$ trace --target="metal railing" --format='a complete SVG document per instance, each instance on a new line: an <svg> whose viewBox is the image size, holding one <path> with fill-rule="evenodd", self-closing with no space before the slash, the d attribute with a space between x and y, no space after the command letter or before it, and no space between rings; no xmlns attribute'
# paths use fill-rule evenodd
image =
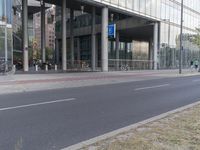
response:
<svg viewBox="0 0 200 150"><path fill-rule="evenodd" d="M70 71L92 71L91 65L91 61L89 60L77 60L73 61L67 61L67 70Z"/></svg>
<svg viewBox="0 0 200 150"><path fill-rule="evenodd" d="M68 60L67 63L67 71L73 71L71 72L76 71L92 71L91 62L90 60L73 60L75 61ZM49 63L42 63L37 61L37 62L34 63L32 67L29 68L32 68L32 71L37 71L35 72L40 71L62 71L62 66L61 64Z"/></svg>
<svg viewBox="0 0 200 150"><path fill-rule="evenodd" d="M153 69L154 62L151 60L134 60L118 59L120 60L114 59L109 59L108 61L108 65L109 71L122 71L141 70L149 70ZM101 71L101 61L96 62L96 65L95 70L92 70L91 60L75 60L73 61L69 60L68 62L67 60L67 71L78 72L84 72L97 71ZM36 63L34 66L34 70L37 71L57 71L62 70L62 65L60 64L53 64L47 63L39 64L41 63ZM8 69L6 69L5 64L1 64L0 67L0 72L3 73L14 71L13 66L8 66Z"/></svg>
<svg viewBox="0 0 200 150"><path fill-rule="evenodd" d="M153 69L153 65L155 63L151 60L133 60L117 59L119 60L113 59L109 59L109 71L121 71L136 70L149 70Z"/></svg>
<svg viewBox="0 0 200 150"><path fill-rule="evenodd" d="M154 62L151 60L134 60L118 59L120 60L113 59L109 59L108 62L109 71L117 71L140 70L149 70L153 69ZM92 67L91 62L90 60L78 60L70 61L71 60L67 61L67 71L92 71ZM101 71L101 61L98 61L96 64L96 71ZM62 71L62 66L60 65L58 65L58 69L61 69Z"/></svg>

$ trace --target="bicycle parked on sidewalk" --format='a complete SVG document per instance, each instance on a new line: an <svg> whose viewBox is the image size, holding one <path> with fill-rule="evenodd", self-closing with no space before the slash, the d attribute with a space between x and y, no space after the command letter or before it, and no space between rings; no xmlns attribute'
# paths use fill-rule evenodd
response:
<svg viewBox="0 0 200 150"><path fill-rule="evenodd" d="M129 65L123 65L119 68L121 68L121 71L129 71L130 69L129 70Z"/></svg>
<svg viewBox="0 0 200 150"><path fill-rule="evenodd" d="M14 65L10 65L4 62L0 64L0 75L5 75L14 74L15 72L15 66Z"/></svg>

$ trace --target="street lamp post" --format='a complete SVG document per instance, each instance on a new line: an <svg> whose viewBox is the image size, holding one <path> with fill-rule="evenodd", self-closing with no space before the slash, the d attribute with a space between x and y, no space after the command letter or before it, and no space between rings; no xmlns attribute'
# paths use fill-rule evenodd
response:
<svg viewBox="0 0 200 150"><path fill-rule="evenodd" d="M182 74L182 58L183 44L183 0L181 2L181 22L180 37L180 47L179 62L179 74Z"/></svg>

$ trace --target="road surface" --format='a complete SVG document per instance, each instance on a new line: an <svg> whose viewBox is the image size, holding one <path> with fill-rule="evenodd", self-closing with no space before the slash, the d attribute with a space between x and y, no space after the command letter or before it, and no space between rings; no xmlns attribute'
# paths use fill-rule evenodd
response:
<svg viewBox="0 0 200 150"><path fill-rule="evenodd" d="M115 84L106 85L64 89L43 91L39 92L33 92L3 95L0 95L0 150L57 150L106 133L158 115L177 108L183 106L193 103L200 100L200 76L195 76L191 77L171 78Z"/></svg>

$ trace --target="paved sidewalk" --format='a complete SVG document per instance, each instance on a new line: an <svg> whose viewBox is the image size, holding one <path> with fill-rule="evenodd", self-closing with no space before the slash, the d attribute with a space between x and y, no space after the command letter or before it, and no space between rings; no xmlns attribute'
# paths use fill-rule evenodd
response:
<svg viewBox="0 0 200 150"><path fill-rule="evenodd" d="M106 72L108 73L96 72L74 73L68 73L46 74L21 74L4 76L0 76L0 94L14 93L19 92L38 91L52 89L66 88L77 87L108 84L113 84L125 82L138 81L156 79L164 78L177 77L190 76L195 75L199 75L200 73L196 72L191 72L188 70L184 70L182 75L178 75L178 70L161 70L157 71L149 70L147 71L138 71L116 72Z"/></svg>

